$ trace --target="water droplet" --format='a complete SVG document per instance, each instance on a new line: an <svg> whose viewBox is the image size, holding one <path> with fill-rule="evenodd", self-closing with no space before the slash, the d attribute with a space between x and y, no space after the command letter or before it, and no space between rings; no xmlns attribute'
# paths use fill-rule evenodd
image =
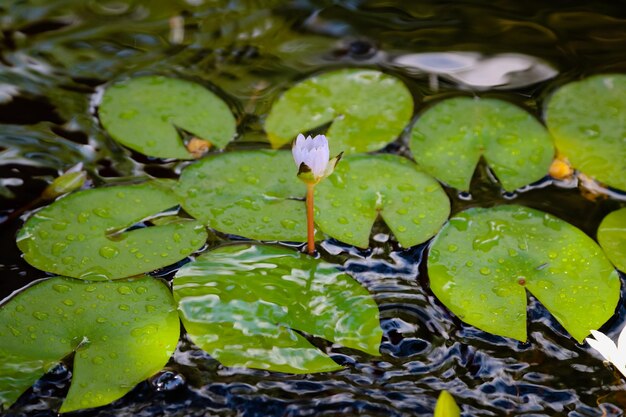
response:
<svg viewBox="0 0 626 417"><path fill-rule="evenodd" d="M148 324L148 325L132 329L131 332L131 336L136 337L148 336L154 334L158 331L158 326L155 324Z"/></svg>
<svg viewBox="0 0 626 417"><path fill-rule="evenodd" d="M17 305L15 309L18 312L23 312L25 309L24 305Z"/></svg>
<svg viewBox="0 0 626 417"><path fill-rule="evenodd" d="M490 274L491 274L491 272L490 268L486 267L481 267L479 271L481 274L486 276Z"/></svg>
<svg viewBox="0 0 626 417"><path fill-rule="evenodd" d="M69 286L62 284L56 284L52 286L53 290L59 293L65 293L69 291L70 291L71 288Z"/></svg>
<svg viewBox="0 0 626 417"><path fill-rule="evenodd" d="M75 304L73 300L69 299L64 299L62 303L67 306L73 306Z"/></svg>
<svg viewBox="0 0 626 417"><path fill-rule="evenodd" d="M139 294L143 294L147 292L147 288L142 286L140 286L136 288L136 293Z"/></svg>
<svg viewBox="0 0 626 417"><path fill-rule="evenodd" d="M346 217L342 216L340 217L339 217L337 221L341 224L345 224L344 225L349 223L349 221Z"/></svg>
<svg viewBox="0 0 626 417"><path fill-rule="evenodd" d="M110 217L110 213L108 208L103 207L99 207L92 210L94 214L95 214L99 217L104 218L108 218Z"/></svg>
<svg viewBox="0 0 626 417"><path fill-rule="evenodd" d="M111 259L118 255L119 251L115 248L110 246L104 246L100 248L99 253L101 256L107 259Z"/></svg>
<svg viewBox="0 0 626 417"><path fill-rule="evenodd" d="M77 217L77 221L82 224L86 223L88 220L90 216L90 213L86 212L81 212Z"/></svg>
<svg viewBox="0 0 626 417"><path fill-rule="evenodd" d="M448 248L448 251L452 252L456 252L458 250L458 246L453 244L449 244L447 250Z"/></svg>
<svg viewBox="0 0 626 417"><path fill-rule="evenodd" d="M283 227L289 230L294 230L296 226L296 222L288 219L284 219L280 222Z"/></svg>
<svg viewBox="0 0 626 417"><path fill-rule="evenodd" d="M133 290L129 287L124 285L119 287L118 286L117 292L123 295L125 295L132 294Z"/></svg>
<svg viewBox="0 0 626 417"><path fill-rule="evenodd" d="M52 228L56 230L61 231L66 229L68 224L65 222L56 222L52 224Z"/></svg>
<svg viewBox="0 0 626 417"><path fill-rule="evenodd" d="M105 361L103 357L99 356L95 356L92 360L92 363L95 365L100 365L104 363Z"/></svg>
<svg viewBox="0 0 626 417"><path fill-rule="evenodd" d="M94 285L89 285L87 286L86 286L84 290L89 293L93 292L98 288Z"/></svg>
<svg viewBox="0 0 626 417"><path fill-rule="evenodd" d="M36 311L37 312L32 313L33 317L41 321L45 320L48 318L48 314L44 312L40 312Z"/></svg>
<svg viewBox="0 0 626 417"><path fill-rule="evenodd" d="M97 323L102 324L107 322L107 319L103 317L98 317L96 320Z"/></svg>
<svg viewBox="0 0 626 417"><path fill-rule="evenodd" d="M123 311L127 311L130 310L130 306L126 304L120 304L118 307L119 309Z"/></svg>
<svg viewBox="0 0 626 417"><path fill-rule="evenodd" d="M53 244L52 249L52 254L56 256L58 256L62 253L67 249L67 244L63 242L57 242Z"/></svg>
<svg viewBox="0 0 626 417"><path fill-rule="evenodd" d="M75 258L72 256L67 256L62 258L62 263L66 265L68 265L74 263Z"/></svg>

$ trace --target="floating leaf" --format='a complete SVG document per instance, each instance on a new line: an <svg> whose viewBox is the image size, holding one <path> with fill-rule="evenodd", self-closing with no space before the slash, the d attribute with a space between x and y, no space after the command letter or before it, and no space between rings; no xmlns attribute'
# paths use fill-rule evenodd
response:
<svg viewBox="0 0 626 417"><path fill-rule="evenodd" d="M174 296L179 304L179 311L187 332L195 343L225 365L256 368L293 373L305 373L337 370L341 367L307 341L297 330L372 354L377 356L382 335L377 306L370 294L353 279L330 265L298 252L271 246L235 245L223 247L200 256L196 261L181 268L174 279Z"/></svg>
<svg viewBox="0 0 626 417"><path fill-rule="evenodd" d="M604 74L590 77L584 80L570 83L559 89L548 102L546 114L546 123L555 140L557 148L562 155L568 158L574 167L604 183L626 191L626 148L624 140L626 136L626 74Z"/></svg>
<svg viewBox="0 0 626 417"><path fill-rule="evenodd" d="M152 182L138 185L117 186L80 191L58 200L30 217L18 234L17 243L28 263L42 270L72 277L92 280L121 278L143 273L175 263L198 249L206 242L207 234L203 226L195 220L176 217L166 224L129 229L134 225L178 205L178 200L174 193L161 183Z"/></svg>
<svg viewBox="0 0 626 417"><path fill-rule="evenodd" d="M297 170L290 151L241 151L207 156L201 161L186 168L181 175L179 190L183 199L183 206L186 211L213 229L226 233L262 240L306 241L306 217L305 206L302 200L306 192L306 187L296 176Z"/></svg>
<svg viewBox="0 0 626 417"><path fill-rule="evenodd" d="M547 175L554 153L552 141L546 129L531 115L522 109L502 100L459 97L442 101L426 111L420 116L413 128L410 144L411 150L416 161L426 172L455 188L463 190L469 190L471 178L482 155L495 173L504 189L512 190L538 180Z"/></svg>
<svg viewBox="0 0 626 417"><path fill-rule="evenodd" d="M318 128L328 123L332 123L326 134L329 141L332 155L342 152L349 153L374 151L383 147L397 138L408 123L413 113L413 99L407 88L399 79L377 71L360 69L346 69L325 73L308 79L292 87L274 104L266 121L265 128L272 146L280 147L294 140L297 134Z"/></svg>
<svg viewBox="0 0 626 417"><path fill-rule="evenodd" d="M428 259L428 270L431 288L440 301L464 321L488 332L526 341L526 289L540 301L575 339L582 342L591 329L597 329L613 315L620 296L620 284L617 272L594 241L577 228L551 215L532 209L513 205L491 208L473 208L453 216L433 242Z"/></svg>
<svg viewBox="0 0 626 417"><path fill-rule="evenodd" d="M447 391L443 390L440 394L438 398L434 414L434 417L460 417L460 409L456 403L453 396Z"/></svg>
<svg viewBox="0 0 626 417"><path fill-rule="evenodd" d="M371 230L376 218L380 215L403 246L408 247L424 242L436 234L448 217L450 210L450 202L438 182L428 175L420 171L414 163L402 157L391 155L357 155L344 158L336 168L335 173L316 187L316 221L321 230L339 240L360 247L367 247Z"/></svg>
<svg viewBox="0 0 626 417"><path fill-rule="evenodd" d="M598 241L607 256L616 267L621 271L626 272L626 207L609 214L605 217L600 225L597 233Z"/></svg>
<svg viewBox="0 0 626 417"><path fill-rule="evenodd" d="M106 90L99 108L99 117L104 127L115 140L132 149L149 156L165 158L192 159L193 155L186 149L178 131L180 129L207 140L217 147L222 148L234 138L236 126L235 119L227 105L216 95L202 86L191 82L160 76L144 76L113 85Z"/></svg>
<svg viewBox="0 0 626 417"><path fill-rule="evenodd" d="M136 384L162 369L175 349L179 336L180 324L170 290L159 280L144 276L138 279L106 282L90 282L58 277L40 282L15 296L0 308L0 406L8 407L29 387L46 372L53 368L61 359L75 351L71 386L60 412L66 412L105 405L120 398L132 389Z"/></svg>

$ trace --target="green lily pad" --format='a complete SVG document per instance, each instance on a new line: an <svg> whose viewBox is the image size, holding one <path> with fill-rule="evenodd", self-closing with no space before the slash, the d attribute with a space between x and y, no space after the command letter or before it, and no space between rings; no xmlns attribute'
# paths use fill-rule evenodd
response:
<svg viewBox="0 0 626 417"><path fill-rule="evenodd" d="M375 151L396 139L408 123L413 113L413 99L405 85L397 78L374 70L356 69L345 69L325 73L308 79L296 85L283 94L273 106L265 122L265 128L272 146L278 148L294 140L297 134L315 129L332 122L326 134L333 155L340 152L350 153Z"/></svg>
<svg viewBox="0 0 626 417"><path fill-rule="evenodd" d="M597 234L598 241L607 256L616 267L620 270L626 272L626 207L608 214L600 224Z"/></svg>
<svg viewBox="0 0 626 417"><path fill-rule="evenodd" d="M582 342L591 329L597 329L613 315L620 296L620 282L617 273L596 243L579 229L551 215L521 206L510 205L491 208L473 208L453 216L434 240L428 258L428 270L431 288L440 301L462 320L487 332L526 341L526 289L538 299L576 340Z"/></svg>
<svg viewBox="0 0 626 417"><path fill-rule="evenodd" d="M544 126L531 115L519 107L501 100L460 97L442 101L423 113L416 122L411 132L410 148L417 163L428 173L455 188L469 191L470 181L482 155L496 175L503 188L510 191L539 180L548 174L549 167L554 157L554 147L550 136Z"/></svg>
<svg viewBox="0 0 626 417"><path fill-rule="evenodd" d="M150 182L138 185L116 186L80 191L58 200L31 216L18 233L17 245L24 253L24 259L35 267L51 273L89 280L114 279L126 277L151 271L177 262L201 247L206 242L207 234L203 226L195 220L170 216L166 225L154 218L154 226L129 230L125 229L179 204L177 197L164 183Z"/></svg>
<svg viewBox="0 0 626 417"><path fill-rule="evenodd" d="M626 74L605 74L593 76L581 81L569 83L556 91L547 104L546 123L555 140L559 153L566 157L574 167L604 183L626 191L626 142Z"/></svg>
<svg viewBox="0 0 626 417"><path fill-rule="evenodd" d="M408 247L424 242L436 234L447 219L450 212L450 202L442 188L436 180L419 170L415 164L407 159L393 155L357 155L344 158L330 177L316 186L315 202L316 222L322 231L339 240L360 247L368 247L371 229L376 219L380 214L401 245Z"/></svg>
<svg viewBox="0 0 626 417"><path fill-rule="evenodd" d="M235 245L223 247L200 256L196 261L181 268L173 280L174 294L184 326L194 342L226 366L246 367L293 373L306 373L338 370L342 368L307 341L297 330L377 356L382 335L377 306L369 293L356 281L332 266L298 252L271 246Z"/></svg>
<svg viewBox="0 0 626 417"><path fill-rule="evenodd" d="M149 156L165 158L192 159L181 138L177 129L181 129L209 142L218 148L222 148L233 139L236 132L236 124L235 119L226 103L214 93L200 85L187 81L159 76L143 76L113 85L106 90L98 111L103 126L115 140L132 149Z"/></svg>
<svg viewBox="0 0 626 417"><path fill-rule="evenodd" d="M302 200L306 193L306 186L296 177L297 169L290 151L268 151L258 150L209 155L201 161L188 167L182 172L179 189L185 210L208 226L218 231L260 240L306 241L306 215L305 206Z"/></svg>
<svg viewBox="0 0 626 417"><path fill-rule="evenodd" d="M58 277L40 282L16 295L0 308L0 407L9 407L29 387L46 372L53 368L60 360L74 352L72 384L60 411L65 412L105 405L122 397L138 383L162 369L175 349L179 338L180 324L171 293L166 285L159 280L144 276L138 279L104 282L90 282Z"/></svg>

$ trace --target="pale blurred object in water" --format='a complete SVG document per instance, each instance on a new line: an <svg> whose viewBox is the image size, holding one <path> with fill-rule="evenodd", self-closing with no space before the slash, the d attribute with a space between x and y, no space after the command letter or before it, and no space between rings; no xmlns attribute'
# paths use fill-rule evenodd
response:
<svg viewBox="0 0 626 417"><path fill-rule="evenodd" d="M528 55L512 53L483 56L479 53L467 52L436 52L432 53L421 53L402 55L395 58L392 62L410 72L417 70L421 73L428 73L430 78L429 82L432 90L437 92L438 88L437 76L440 76L456 83L461 87L480 90L493 88L502 89L512 89L529 86L552 78L559 74L557 70L541 59Z"/></svg>

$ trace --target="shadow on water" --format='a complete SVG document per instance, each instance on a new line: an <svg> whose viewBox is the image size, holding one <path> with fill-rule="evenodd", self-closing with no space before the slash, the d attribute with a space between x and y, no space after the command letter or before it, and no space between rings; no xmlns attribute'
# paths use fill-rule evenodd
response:
<svg viewBox="0 0 626 417"><path fill-rule="evenodd" d="M160 161L133 153L111 140L97 122L93 98L111 81L144 74L163 74L217 86L240 120L239 137L229 148L249 148L265 141L262 124L272 102L283 90L312 73L332 68L351 66L378 67L399 77L410 87L418 108L447 96L466 94L505 98L541 117L543 100L558 86L593 73L626 72L626 2L571 1L559 6L540 1L457 2L313 1L107 0L4 0L0 7L0 216L6 216L36 198L52 177L82 160L96 186L135 177L176 178L187 162ZM526 344L484 333L457 320L430 292L424 262L428 245L402 250L382 223L376 225L369 251L360 251L331 240L322 243L324 259L340 263L373 294L380 308L384 337L379 358L313 339L346 369L330 374L293 375L223 367L183 336L167 368L112 405L71 414L78 416L334 416L339 415L386 416L431 415L439 390L448 389L463 407L465 416L621 416L626 406L626 384L587 347L576 343L533 297L529 296L529 339ZM454 213L468 207L510 203L523 204L555 214L593 236L602 217L623 204L624 198L586 199L575 185L545 180L510 194L502 194L483 163L475 174L470 195L448 190ZM512 53L534 57L555 70L555 77L540 81L506 77L497 71L488 79L437 76L436 82L426 73L398 65L398 58L409 54L450 51L473 53L483 58ZM61 364L23 395L6 416L53 416L68 389L72 368ZM0 299L44 275L23 262L13 240L20 220L2 227ZM626 308L620 306L617 314L603 329L615 336L626 316ZM385 151L408 155L403 138Z"/></svg>

